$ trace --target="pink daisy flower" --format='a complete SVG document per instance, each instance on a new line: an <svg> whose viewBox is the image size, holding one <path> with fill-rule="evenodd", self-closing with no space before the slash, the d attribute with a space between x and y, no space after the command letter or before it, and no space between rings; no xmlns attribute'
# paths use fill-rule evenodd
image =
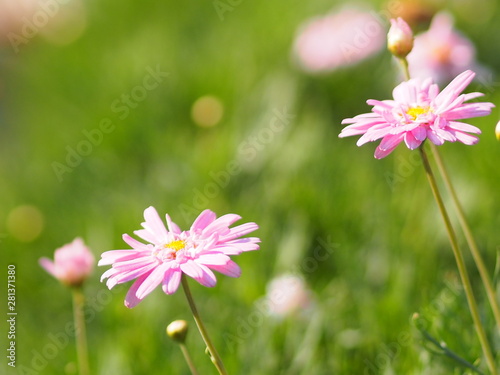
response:
<svg viewBox="0 0 500 375"><path fill-rule="evenodd" d="M393 100L367 100L368 104L373 106L372 112L343 120L341 124L351 124L343 129L339 137L344 137L363 134L356 144L360 146L371 141L382 139L375 152L375 157L379 159L384 157L391 153L399 143L404 142L410 150L419 147L426 138L437 145L441 145L446 141L452 142L459 141L465 144L470 145L477 143L478 137L467 133L481 134L481 130L476 127L456 120L489 115L494 105L488 102L463 103L467 101L482 96L479 92L460 94L474 78L475 73L468 70L457 76L445 89L440 92L438 86L429 78L424 80L418 79L412 79L402 83L393 90Z"/></svg>
<svg viewBox="0 0 500 375"><path fill-rule="evenodd" d="M237 255L243 252L259 249L259 239L255 237L238 238L258 229L257 223L247 223L232 228L228 227L241 218L235 214L228 214L219 218L210 210L203 211L194 222L189 231L181 231L177 225L166 215L167 230L154 207L149 207L144 212L145 221L142 225L144 229L138 230L133 233L149 243L144 244L124 233L123 240L134 249L124 250L115 250L104 252L98 265L113 265L101 276L101 281L107 278L107 285L110 290L116 285L136 279L126 295L125 305L130 308L134 307L160 284L165 294L171 294L177 291L183 272L205 286L212 287L216 285L216 278L212 270L216 271L231 277L239 277L241 273L239 266L230 259L229 255Z"/></svg>

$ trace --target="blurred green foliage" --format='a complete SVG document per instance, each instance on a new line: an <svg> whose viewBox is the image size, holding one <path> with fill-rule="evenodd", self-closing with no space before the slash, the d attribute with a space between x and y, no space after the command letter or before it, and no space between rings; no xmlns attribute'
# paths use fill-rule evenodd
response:
<svg viewBox="0 0 500 375"><path fill-rule="evenodd" d="M86 30L73 44L58 46L37 35L15 53L7 42L0 49L0 226L1 272L6 277L7 264L17 265L17 372L2 365L1 373L18 374L38 363L42 374L76 374L76 355L72 339L60 341L55 355L44 363L39 356L64 337L65 325L72 320L70 293L37 265L40 256L52 256L53 250L81 235L97 257L105 250L127 248L120 236L139 228L143 210L151 204L187 229L195 215L206 207L221 215L232 211L260 225L261 250L236 257L244 273L238 280L220 276L214 290L192 284L193 295L231 374L423 374L452 373L456 363L425 351L409 318L419 310L432 324L433 333L461 356L473 362L481 355L463 296L429 309L456 274L456 266L421 166L414 154L402 146L384 160L373 159L374 144L358 148L354 139L338 139L341 119L368 111L367 98L387 99L397 79L396 66L385 52L355 66L315 77L301 72L291 58L291 47L298 27L305 19L331 10L332 2L242 1L220 16L211 2L111 2L86 1ZM85 289L91 303L87 312L91 368L93 374L188 374L178 347L165 336L165 327L175 319L192 319L182 292L167 297L158 289L131 311L122 306L127 286L118 286L110 293L98 280L104 269L96 269ZM500 246L500 202L498 198L500 147L493 134L498 110L490 116L470 121L484 130L479 144L470 148L459 144L446 144L441 149L491 272ZM293 270L302 272L314 293L314 306L303 314L279 320L259 311L256 302L266 294L266 284L277 274ZM448 4L457 17L457 26L477 44L480 61L497 73L499 69L497 7L481 24L472 22L458 2ZM31 242L22 241L11 233L7 223L12 210L22 205L36 206L43 216L43 231ZM225 109L220 123L210 129L195 125L190 114L193 103L205 94L217 97ZM53 162L67 164L69 148L75 151L106 118L113 127L73 168L57 176ZM187 343L201 374L215 373L193 324ZM153 69L163 72L156 88L145 91L145 99L124 105L123 95L142 94L139 88ZM467 259L486 323L494 327L473 263ZM335 249L326 260L310 264L320 240L335 242ZM487 101L500 102L496 83L486 88L476 83L474 89L486 92ZM278 131L268 132L278 112L293 115ZM8 345L2 323L0 343ZM28 217L22 224L28 232L32 224ZM490 336L499 350L498 334Z"/></svg>

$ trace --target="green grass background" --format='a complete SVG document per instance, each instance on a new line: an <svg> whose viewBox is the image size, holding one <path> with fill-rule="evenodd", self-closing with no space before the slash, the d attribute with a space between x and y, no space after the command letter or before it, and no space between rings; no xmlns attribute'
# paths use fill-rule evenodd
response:
<svg viewBox="0 0 500 375"><path fill-rule="evenodd" d="M309 17L325 13L337 4L326 1L242 1L219 18L212 2L86 1L87 26L83 35L70 45L56 46L37 35L15 53L7 43L0 47L0 243L2 284L7 284L7 264L17 265L17 369L10 369L1 358L1 374L77 374L75 347L71 337L62 338L54 356L44 362L54 337L63 337L65 324L72 321L71 293L43 270L37 260L81 235L97 257L105 250L127 248L120 236L139 228L143 210L152 204L187 230L194 216L186 207L198 212L208 207L220 215L233 212L260 225L261 250L235 257L243 272L241 278L218 277L217 287L209 289L190 283L203 317L231 374L461 374L467 371L445 357L432 353L410 319L418 311L432 334L459 355L485 369L450 248L420 163L413 153L402 146L384 160L373 159L374 144L358 148L354 139L338 139L341 119L368 111L367 98L387 99L397 79L397 67L387 53L330 74L313 76L300 72L290 55L297 27ZM215 374L181 292L168 297L157 289L132 311L122 306L128 285L117 286L111 294L99 280L104 268L97 268L84 288L88 297L98 303L89 311L88 335L92 374L188 374L178 347L165 336L165 327L174 319L186 319L193 324L187 341L200 374ZM489 117L470 120L484 131L478 145L446 144L441 149L491 274L494 270L500 243L500 203L498 196L500 145L493 135L498 116L497 108ZM491 12L480 17L464 2L443 2L439 5L454 13L459 28L476 44L480 61L495 73L500 69L498 10L494 2L481 1ZM314 307L295 316L279 320L258 311L256 302L265 295L268 281L283 272L299 270L313 291ZM116 128L59 182L51 164L65 161L68 146L75 148L85 138L82 131L96 129L103 118L111 119ZM15 207L27 204L38 207L44 218L43 232L32 242L22 242L9 232L6 219ZM123 120L111 108L112 103L141 83L149 66L170 74ZM192 104L203 95L216 95L224 105L224 119L214 128L198 128L189 116ZM276 112L285 110L295 117L250 157L242 152L249 140L270 126ZM489 336L498 354L500 340L471 258L466 258ZM200 207L195 198L214 182L213 174L224 172L231 161L242 168ZM321 240L336 243L328 259L308 264ZM495 75L490 87L474 83L468 90L486 91L486 101L500 102ZM0 341L3 354L8 345L6 323L1 323ZM0 303L6 313L6 288L2 285ZM382 10L384 5L373 3L373 9ZM393 184L391 176L403 176Z"/></svg>

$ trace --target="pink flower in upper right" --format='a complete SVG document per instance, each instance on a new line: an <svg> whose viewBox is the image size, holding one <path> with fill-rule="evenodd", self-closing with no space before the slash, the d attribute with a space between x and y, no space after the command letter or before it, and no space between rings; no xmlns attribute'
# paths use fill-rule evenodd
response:
<svg viewBox="0 0 500 375"><path fill-rule="evenodd" d="M458 141L468 145L476 144L479 138L468 133L478 134L482 133L477 127L458 121L464 119L489 115L494 105L488 102L481 102L463 103L484 95L478 92L461 94L475 76L474 72L467 70L456 77L441 93L430 77L424 80L414 79L400 83L393 91L393 100L367 100L368 105L373 105L372 112L343 120L341 124L351 124L343 129L339 137L362 135L357 143L358 147L368 142L382 139L375 152L375 158L380 159L391 153L399 143L404 142L409 149L414 149L418 147L427 139L437 145L441 145L446 141L453 142Z"/></svg>

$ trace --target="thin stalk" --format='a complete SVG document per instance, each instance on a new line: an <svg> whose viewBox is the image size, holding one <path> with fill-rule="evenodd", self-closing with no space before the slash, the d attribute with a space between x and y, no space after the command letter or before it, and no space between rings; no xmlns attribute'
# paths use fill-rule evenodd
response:
<svg viewBox="0 0 500 375"><path fill-rule="evenodd" d="M79 375L90 375L89 369L88 350L86 332L84 313L85 298L81 287L72 287L73 303L73 309L75 329L75 336L79 371Z"/></svg>
<svg viewBox="0 0 500 375"><path fill-rule="evenodd" d="M456 193L440 155L436 146L431 143L431 148L437 166L443 179L445 185L452 199L460 225L464 234L472 255L475 262L487 294L495 319L497 326L500 332L500 308L496 296L495 290L486 267L471 231Z"/></svg>
<svg viewBox="0 0 500 375"><path fill-rule="evenodd" d="M189 368L192 375L198 375L198 373L195 367L194 363L191 358L189 354L188 350L185 344L184 343L180 343L180 348L182 352L186 362Z"/></svg>
<svg viewBox="0 0 500 375"><path fill-rule="evenodd" d="M221 358L214 346L203 323L198 312L191 293L186 277L182 274L181 282L195 321L202 337L206 345L211 357L213 363L221 375L227 375L227 373Z"/></svg>
<svg viewBox="0 0 500 375"><path fill-rule="evenodd" d="M398 59L402 66L405 79L406 80L410 80L410 78L409 67L408 62L406 58L398 58Z"/></svg>
<svg viewBox="0 0 500 375"><path fill-rule="evenodd" d="M480 318L476 301L472 289L462 253L459 248L457 239L450 220L445 207L424 148L422 144L419 148L426 174L432 191L445 225L449 239L455 258L470 310L476 331L491 374L496 375L497 373L495 361Z"/></svg>

